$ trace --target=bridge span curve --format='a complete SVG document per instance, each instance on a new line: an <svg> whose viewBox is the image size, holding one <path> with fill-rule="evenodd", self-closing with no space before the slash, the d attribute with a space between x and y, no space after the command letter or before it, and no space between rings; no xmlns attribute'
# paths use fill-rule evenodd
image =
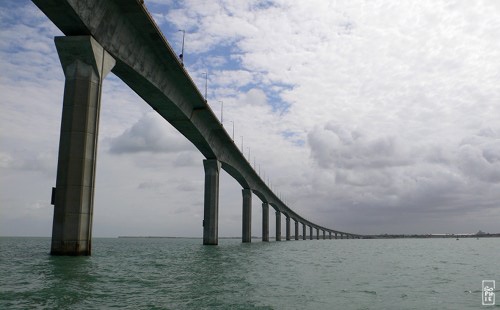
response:
<svg viewBox="0 0 500 310"><path fill-rule="evenodd" d="M268 205L276 210L276 225L277 241L281 238L281 213L286 216L286 240L290 239L290 221L295 220L295 239L299 234L299 223L303 225L302 235L305 240L307 226L311 229L309 235L312 240L314 228L318 240L320 230L330 238L356 238L360 236L320 226L302 217L285 204L262 179L242 153L212 111L204 98L144 5L141 0L31 0L66 36L54 38L66 78L56 186L53 193L54 213L51 253L55 255L90 255L95 167L101 84L109 70L122 80L167 121L189 140L205 157L205 194L203 230L204 244L218 244L218 194L219 172L221 167L243 187L243 242L251 242L251 192L263 202L263 241L269 241L268 224Z"/></svg>

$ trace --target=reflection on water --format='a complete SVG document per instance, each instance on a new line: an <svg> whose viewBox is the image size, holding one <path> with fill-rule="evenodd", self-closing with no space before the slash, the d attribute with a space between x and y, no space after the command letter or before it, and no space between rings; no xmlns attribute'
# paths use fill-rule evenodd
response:
<svg viewBox="0 0 500 310"><path fill-rule="evenodd" d="M45 275L47 286L39 292L41 298L45 298L48 305L58 308L84 303L90 296L94 289L94 285L97 281L97 277L93 274L94 266L90 257L76 257L54 256L48 256L47 263L39 266L34 266L34 270L38 269L45 270Z"/></svg>

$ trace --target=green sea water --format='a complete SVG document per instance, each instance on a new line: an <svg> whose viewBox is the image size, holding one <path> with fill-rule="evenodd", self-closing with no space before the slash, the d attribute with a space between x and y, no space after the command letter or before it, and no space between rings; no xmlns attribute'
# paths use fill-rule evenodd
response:
<svg viewBox="0 0 500 310"><path fill-rule="evenodd" d="M92 257L55 257L48 255L51 238L33 238L1 237L0 242L0 309L281 309L482 309L500 308L500 299L494 307L481 306L481 280L497 280L497 298L500 281L500 238L470 239L326 240L290 241L263 243L256 239L250 244L242 244L239 240L221 239L218 246L203 246L201 239L135 238L94 238Z"/></svg>

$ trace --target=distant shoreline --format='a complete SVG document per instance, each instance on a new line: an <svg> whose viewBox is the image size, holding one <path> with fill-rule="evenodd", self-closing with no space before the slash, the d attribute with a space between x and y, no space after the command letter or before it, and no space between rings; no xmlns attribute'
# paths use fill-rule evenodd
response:
<svg viewBox="0 0 500 310"><path fill-rule="evenodd" d="M491 238L500 237L500 233L490 234L486 233L484 234L423 234L425 235L415 234L408 235L402 234L393 234L371 235L366 235L361 238L365 239L405 239L410 238L419 239L442 238Z"/></svg>
<svg viewBox="0 0 500 310"><path fill-rule="evenodd" d="M491 234L487 233L483 234L419 234L390 234L368 235L361 236L361 239L424 239L447 238L496 238L500 237L500 233ZM118 236L117 238L156 238L179 239L202 239L202 237L186 237L164 236ZM242 239L241 235L236 237L219 237L219 239ZM261 239L261 237L257 236L252 236L252 239ZM324 239L328 240L330 236L326 235ZM295 236L291 236L291 240L295 240ZM302 236L299 236L299 240L303 240ZM316 236L313 236L313 240L316 240ZM320 236L320 240L323 240L322 236ZM275 238L271 236L271 240ZM309 236L307 236L307 240L309 240ZM334 238L332 235L332 241ZM336 238L340 240L340 237Z"/></svg>

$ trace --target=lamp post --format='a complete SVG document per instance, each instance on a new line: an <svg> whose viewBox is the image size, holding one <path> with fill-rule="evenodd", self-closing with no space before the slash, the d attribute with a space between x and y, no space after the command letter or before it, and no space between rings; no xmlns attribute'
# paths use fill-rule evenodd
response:
<svg viewBox="0 0 500 310"><path fill-rule="evenodd" d="M207 103L207 90L208 78L208 74L209 73L205 72L203 74L205 77L205 100Z"/></svg>
<svg viewBox="0 0 500 310"><path fill-rule="evenodd" d="M234 121L231 120L230 122L232 123L232 139L234 142Z"/></svg>
<svg viewBox="0 0 500 310"><path fill-rule="evenodd" d="M185 30L178 30L178 31L183 33L182 42L181 55L180 53L179 57L181 61L181 63L184 67L184 50L185 34Z"/></svg>
<svg viewBox="0 0 500 310"><path fill-rule="evenodd" d="M223 101L219 101L219 102L221 105L221 123L223 127Z"/></svg>

